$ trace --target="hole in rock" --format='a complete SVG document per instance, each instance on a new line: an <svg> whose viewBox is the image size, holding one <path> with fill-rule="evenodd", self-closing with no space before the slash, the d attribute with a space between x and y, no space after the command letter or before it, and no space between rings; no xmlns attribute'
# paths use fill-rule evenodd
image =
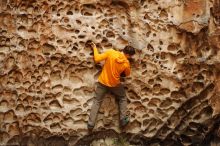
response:
<svg viewBox="0 0 220 146"><path fill-rule="evenodd" d="M160 91L161 94L166 94L170 93L170 90L167 88L162 88Z"/></svg>
<svg viewBox="0 0 220 146"><path fill-rule="evenodd" d="M52 90L58 92L62 92L63 90L63 85L59 84L60 85L56 85L52 87Z"/></svg>
<svg viewBox="0 0 220 146"><path fill-rule="evenodd" d="M54 46L47 43L45 43L45 45L44 43L42 47L43 49L43 53L46 54L50 54L48 53L52 52L56 50Z"/></svg>
<svg viewBox="0 0 220 146"><path fill-rule="evenodd" d="M9 104L6 100L2 100L0 103L0 106L3 107L8 107L9 105Z"/></svg>
<svg viewBox="0 0 220 146"><path fill-rule="evenodd" d="M159 84L155 84L153 87L152 91L155 93L158 93L160 91L161 85Z"/></svg>
<svg viewBox="0 0 220 146"><path fill-rule="evenodd" d="M16 118L13 110L9 110L11 111L7 111L4 115L4 119L2 120L7 121L12 121Z"/></svg>
<svg viewBox="0 0 220 146"><path fill-rule="evenodd" d="M141 91L142 94L147 95L151 93L151 89L147 87L144 87Z"/></svg>
<svg viewBox="0 0 220 146"><path fill-rule="evenodd" d="M160 99L157 98L153 98L149 101L148 106L153 107L157 107L157 105L161 102Z"/></svg>
<svg viewBox="0 0 220 146"><path fill-rule="evenodd" d="M201 81L202 80L203 81L204 80L204 76L201 74L200 73L197 77L197 80Z"/></svg>
<svg viewBox="0 0 220 146"><path fill-rule="evenodd" d="M162 118L163 120L163 118L167 118L168 117L168 113L165 111L159 108L158 107L156 111L158 115L158 116Z"/></svg>
<svg viewBox="0 0 220 146"><path fill-rule="evenodd" d="M110 43L108 43L103 46L106 48L112 48L112 44Z"/></svg>
<svg viewBox="0 0 220 146"><path fill-rule="evenodd" d="M149 15L148 14L147 12L144 16L144 19L151 19Z"/></svg>
<svg viewBox="0 0 220 146"><path fill-rule="evenodd" d="M211 117L213 113L213 109L209 106L205 108L196 116L195 117L194 119L197 120L203 119L207 119Z"/></svg>
<svg viewBox="0 0 220 146"><path fill-rule="evenodd" d="M149 120L147 128L149 132L150 132L157 130L155 129L158 123L156 119L154 118L153 118Z"/></svg>
<svg viewBox="0 0 220 146"><path fill-rule="evenodd" d="M174 99L181 99L186 97L180 92L178 91L173 91L172 90L171 95L170 97Z"/></svg>
<svg viewBox="0 0 220 146"><path fill-rule="evenodd" d="M133 129L140 128L141 127L141 123L139 121L135 120L132 122L130 122L129 126L128 124L129 128L129 129Z"/></svg>
<svg viewBox="0 0 220 146"><path fill-rule="evenodd" d="M163 18L167 18L168 16L168 12L167 14L166 10L161 10L160 14L158 15Z"/></svg>
<svg viewBox="0 0 220 146"><path fill-rule="evenodd" d="M108 31L106 34L106 37L113 38L115 37L115 35L112 31Z"/></svg>
<svg viewBox="0 0 220 146"><path fill-rule="evenodd" d="M174 51L178 50L178 45L176 44L170 44L167 48L168 51Z"/></svg>
<svg viewBox="0 0 220 146"><path fill-rule="evenodd" d="M161 129L160 135L166 135L171 129L166 125L162 127L164 128Z"/></svg>
<svg viewBox="0 0 220 146"><path fill-rule="evenodd" d="M190 122L189 125L192 129L197 130L195 131L206 132L208 129L208 127L200 123L192 122Z"/></svg>
<svg viewBox="0 0 220 146"><path fill-rule="evenodd" d="M112 1L111 5L116 6L118 6L116 5L126 8L124 9L129 9L129 6L126 2L122 1L114 1L116 0Z"/></svg>
<svg viewBox="0 0 220 146"><path fill-rule="evenodd" d="M27 29L23 26L19 26L18 29L18 31L22 31Z"/></svg>
<svg viewBox="0 0 220 146"><path fill-rule="evenodd" d="M18 135L17 135L10 137L10 138L7 142L6 146L10 145L9 146L19 145L19 143L18 143L20 140L20 136Z"/></svg>
<svg viewBox="0 0 220 146"><path fill-rule="evenodd" d="M100 39L101 37L100 33L99 35L98 33L96 36L96 39Z"/></svg>
<svg viewBox="0 0 220 146"><path fill-rule="evenodd" d="M75 51L79 49L75 46L74 47L73 45L72 50L76 50Z"/></svg>
<svg viewBox="0 0 220 146"><path fill-rule="evenodd" d="M61 129L61 127L59 123L52 123L50 126L50 128L53 130L55 130L58 129L56 130Z"/></svg>
<svg viewBox="0 0 220 146"><path fill-rule="evenodd" d="M79 26L80 25L83 23L81 21L77 19L76 22Z"/></svg>
<svg viewBox="0 0 220 146"><path fill-rule="evenodd" d="M96 9L96 6L93 4L83 4L83 7L90 9Z"/></svg>
<svg viewBox="0 0 220 146"><path fill-rule="evenodd" d="M39 114L35 113L31 113L27 115L26 120L29 122L41 123L41 119Z"/></svg>
<svg viewBox="0 0 220 146"><path fill-rule="evenodd" d="M74 117L81 114L82 113L82 109L80 108L76 108L78 109L71 110L70 113L71 117L75 118Z"/></svg>
<svg viewBox="0 0 220 146"><path fill-rule="evenodd" d="M61 39L57 40L58 45L59 44L63 44L63 40L59 40Z"/></svg>
<svg viewBox="0 0 220 146"><path fill-rule="evenodd" d="M146 103L150 100L148 98L144 98L142 101L142 103Z"/></svg>
<svg viewBox="0 0 220 146"><path fill-rule="evenodd" d="M83 105L84 108L88 107L88 105L89 104L85 103Z"/></svg>
<svg viewBox="0 0 220 146"><path fill-rule="evenodd" d="M108 39L104 37L101 42L103 44L108 42Z"/></svg>
<svg viewBox="0 0 220 146"><path fill-rule="evenodd" d="M67 14L68 15L73 15L73 12L72 11L68 11Z"/></svg>
<svg viewBox="0 0 220 146"><path fill-rule="evenodd" d="M79 35L78 37L79 39L83 39L87 36L83 35Z"/></svg>
<svg viewBox="0 0 220 146"><path fill-rule="evenodd" d="M183 134L180 135L180 141L181 139L182 143L192 143L191 138Z"/></svg>
<svg viewBox="0 0 220 146"><path fill-rule="evenodd" d="M142 69L146 69L147 67L147 65L146 64L142 64Z"/></svg>
<svg viewBox="0 0 220 146"><path fill-rule="evenodd" d="M51 108L61 108L62 106L60 104L57 100L54 100L50 102L49 105Z"/></svg>
<svg viewBox="0 0 220 146"><path fill-rule="evenodd" d="M64 19L63 17L63 22L68 23L69 22L69 18L65 17Z"/></svg>
<svg viewBox="0 0 220 146"><path fill-rule="evenodd" d="M82 47L83 45L84 47L85 43L84 41L80 41L79 43Z"/></svg>
<svg viewBox="0 0 220 146"><path fill-rule="evenodd" d="M145 127L149 124L150 120L151 119L145 119L143 122L143 126Z"/></svg>
<svg viewBox="0 0 220 146"><path fill-rule="evenodd" d="M85 12L84 15L85 16L92 16L93 14L89 12Z"/></svg>
<svg viewBox="0 0 220 146"><path fill-rule="evenodd" d="M141 97L133 90L129 90L128 93L130 99L137 100L141 99Z"/></svg>
<svg viewBox="0 0 220 146"><path fill-rule="evenodd" d="M154 50L153 46L150 44L147 45L148 50L153 52Z"/></svg>
<svg viewBox="0 0 220 146"><path fill-rule="evenodd" d="M77 99L69 97L71 96L69 95L64 95L63 100L64 105L65 104L74 105L80 105L80 103Z"/></svg>
<svg viewBox="0 0 220 146"><path fill-rule="evenodd" d="M194 82L192 86L192 90L197 92L203 89L204 88L204 84L200 82Z"/></svg>
<svg viewBox="0 0 220 146"><path fill-rule="evenodd" d="M68 144L68 143L65 139L64 137L60 136L51 136L51 137L43 139L42 142L45 146L67 146Z"/></svg>
<svg viewBox="0 0 220 146"><path fill-rule="evenodd" d="M28 112L32 111L32 107L30 106L26 106L25 109L26 112Z"/></svg>
<svg viewBox="0 0 220 146"><path fill-rule="evenodd" d="M172 100L168 98L168 99L165 100L161 102L160 107L162 108L166 108L172 105Z"/></svg>

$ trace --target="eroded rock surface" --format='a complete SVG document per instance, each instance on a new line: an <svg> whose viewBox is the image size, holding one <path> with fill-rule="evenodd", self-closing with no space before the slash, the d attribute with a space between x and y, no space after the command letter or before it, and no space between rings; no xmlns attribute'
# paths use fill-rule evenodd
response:
<svg viewBox="0 0 220 146"><path fill-rule="evenodd" d="M92 53L86 42L91 41L98 43L100 52L113 47L120 51L127 43L138 49L132 68L132 75L124 80L129 103L128 108L131 121L126 130L131 143L154 145L200 145L205 142L214 140L209 134L219 139L220 133L219 119L220 107L220 0L214 0L93 0L30 0L26 1L16 0L0 0L0 113L0 145L9 144L39 145L43 143L47 145L70 145L81 144L87 145L100 136L99 130L111 129L117 133L120 133L118 121L118 106L112 94L106 95L98 116L94 134L88 139L86 126L94 94L95 83L100 72L100 67L94 64Z"/></svg>

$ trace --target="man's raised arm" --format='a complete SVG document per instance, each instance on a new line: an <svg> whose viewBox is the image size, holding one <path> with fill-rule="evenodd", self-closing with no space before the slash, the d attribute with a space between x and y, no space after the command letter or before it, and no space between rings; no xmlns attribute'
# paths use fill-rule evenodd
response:
<svg viewBox="0 0 220 146"><path fill-rule="evenodd" d="M105 60L108 56L108 52L107 52L100 54L99 53L97 48L95 44L92 42L92 45L94 53L94 59L96 63L101 62L99 61Z"/></svg>

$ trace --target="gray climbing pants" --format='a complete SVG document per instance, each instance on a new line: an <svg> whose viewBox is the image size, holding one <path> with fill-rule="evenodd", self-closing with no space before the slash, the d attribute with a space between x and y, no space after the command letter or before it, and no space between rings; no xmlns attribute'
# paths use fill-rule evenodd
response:
<svg viewBox="0 0 220 146"><path fill-rule="evenodd" d="M88 124L91 126L94 126L100 106L106 93L109 92L113 93L119 101L119 102L120 120L125 118L126 116L127 104L127 100L124 87L122 84L117 85L119 86L113 87L109 87L102 84L98 82L97 87L95 91L95 98L94 98L90 113L89 118Z"/></svg>

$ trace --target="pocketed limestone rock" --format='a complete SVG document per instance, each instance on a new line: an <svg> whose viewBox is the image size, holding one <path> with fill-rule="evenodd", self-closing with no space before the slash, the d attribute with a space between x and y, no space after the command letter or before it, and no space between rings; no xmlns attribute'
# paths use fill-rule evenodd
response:
<svg viewBox="0 0 220 146"><path fill-rule="evenodd" d="M97 140L100 145L104 143L111 143L107 137L127 139L129 143L140 145L148 144L153 145L201 145L216 139L210 139L211 135L219 136L220 94L220 77L219 73L220 63L220 1L216 0L209 1L201 0L117 0L82 0L78 1L58 0L54 1L48 0L32 0L28 1L14 0L0 0L0 114L0 145L41 145L41 143L67 145L65 144L85 145L94 144L93 140ZM124 79L123 83L126 88L128 114L131 121L125 129L128 134L121 133L119 126L119 115L117 99L111 94L106 95L99 111L95 128L91 135L87 135L87 122L94 96L97 79L103 64L95 65L91 49L87 43L91 41L96 43L100 53L112 48L121 51L127 44L136 47L136 54L131 65L131 76Z"/></svg>

